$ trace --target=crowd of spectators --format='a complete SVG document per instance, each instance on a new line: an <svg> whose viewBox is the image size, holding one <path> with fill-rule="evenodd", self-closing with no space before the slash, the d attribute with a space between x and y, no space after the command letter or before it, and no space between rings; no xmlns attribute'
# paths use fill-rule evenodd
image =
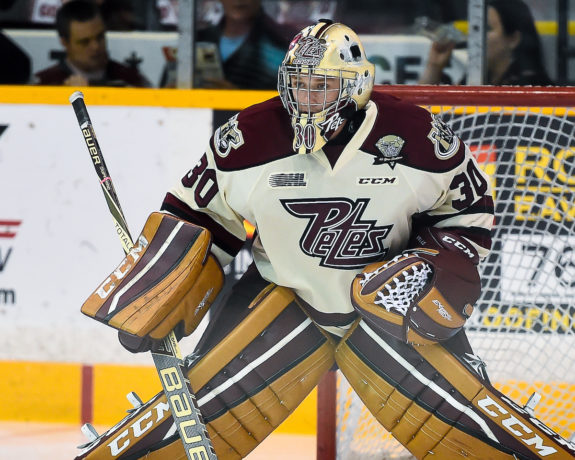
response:
<svg viewBox="0 0 575 460"><path fill-rule="evenodd" d="M159 82L152 82L139 71L137 60L127 63L117 62L109 57L105 31L176 31L178 22L177 0L0 0L0 59L11 64L0 71L0 84L83 85L146 87L150 86L171 87L176 86L175 73L168 71L175 66L174 49L165 65ZM325 17L346 23L361 34L380 34L409 33L415 18L425 16L444 23L467 19L466 0L387 0L299 1L295 2L251 0L201 0L196 2L196 42L210 45L221 73L194 77L193 87L219 88L275 89L277 79L277 69L290 42L297 30L314 20ZM488 0L486 55L487 84L552 85L552 81L545 69L541 42L530 10L524 0ZM62 50L49 68L32 70L30 56L3 32L6 29L56 29ZM449 81L444 71L451 59L455 43L432 43L419 84L461 83Z"/></svg>

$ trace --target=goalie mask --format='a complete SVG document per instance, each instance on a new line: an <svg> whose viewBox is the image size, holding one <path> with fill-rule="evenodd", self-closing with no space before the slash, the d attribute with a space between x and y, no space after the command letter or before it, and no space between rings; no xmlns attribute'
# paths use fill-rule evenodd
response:
<svg viewBox="0 0 575 460"><path fill-rule="evenodd" d="M375 66L367 60L364 49L356 33L347 26L326 20L320 20L317 24L304 28L291 42L278 74L278 90L282 101L290 116L294 134L293 149L299 153L310 153L321 149L343 123L356 111L364 107L369 100L373 87Z"/></svg>

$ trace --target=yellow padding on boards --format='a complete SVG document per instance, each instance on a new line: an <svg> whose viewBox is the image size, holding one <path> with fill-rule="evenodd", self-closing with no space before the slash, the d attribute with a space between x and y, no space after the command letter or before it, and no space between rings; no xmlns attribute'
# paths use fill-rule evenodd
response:
<svg viewBox="0 0 575 460"><path fill-rule="evenodd" d="M0 405L0 420L79 424L81 416L81 400L82 396L81 379L82 365L75 363L23 362L15 361L0 361L0 388L3 404ZM125 416L127 409L131 407L126 397L127 393L134 390L145 402L161 389L156 369L150 366L132 366L100 364L93 366L93 423L97 425L110 426L116 423ZM275 431L276 433L309 434L316 434L316 415L317 393L314 389L296 410Z"/></svg>
<svg viewBox="0 0 575 460"><path fill-rule="evenodd" d="M0 361L0 393L2 397L2 404L0 404L0 420L53 422L58 423L76 423L80 422L81 400L81 366L75 364L57 363L29 362Z"/></svg>
<svg viewBox="0 0 575 460"><path fill-rule="evenodd" d="M126 415L126 410L132 407L126 397L129 392L134 391L144 401L149 400L162 389L156 369L150 366L105 365L101 364L94 366L93 372L94 398L93 423L99 425L112 426Z"/></svg>
<svg viewBox="0 0 575 460"><path fill-rule="evenodd" d="M91 87L74 88L70 87L28 86L2 86L0 93L0 104L40 104L69 105L69 96L75 90L81 90L84 94L87 105L170 107L179 107L200 108L226 110L240 110L248 106L267 100L278 95L275 91L229 90L212 90L194 89L190 90L176 89L115 88Z"/></svg>

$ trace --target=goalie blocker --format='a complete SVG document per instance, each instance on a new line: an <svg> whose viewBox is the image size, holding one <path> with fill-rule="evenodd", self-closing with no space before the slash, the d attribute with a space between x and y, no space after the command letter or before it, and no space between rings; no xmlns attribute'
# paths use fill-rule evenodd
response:
<svg viewBox="0 0 575 460"><path fill-rule="evenodd" d="M178 335L186 336L193 332L222 288L224 277L223 271L214 256L210 254L211 236L207 230L166 214L154 212L149 217L136 243L119 265L98 287L82 306L83 313L120 331L120 342L131 351L144 351L150 347L153 341L162 339L177 327Z"/></svg>

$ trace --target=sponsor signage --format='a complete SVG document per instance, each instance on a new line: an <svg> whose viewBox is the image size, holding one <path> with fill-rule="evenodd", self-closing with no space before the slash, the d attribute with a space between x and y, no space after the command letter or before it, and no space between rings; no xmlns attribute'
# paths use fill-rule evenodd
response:
<svg viewBox="0 0 575 460"><path fill-rule="evenodd" d="M72 108L66 101L66 105L0 104L0 125L7 126L0 138L0 243L0 359L73 361L78 362L137 362L139 357L123 353L113 330L80 313L80 306L106 279L110 272L125 257L111 217ZM137 238L149 214L158 210L166 193L198 160L207 144L212 127L212 111L207 109L171 109L156 107L91 106L90 113L132 235ZM94 354L94 343L99 347ZM138 362L149 362L145 357Z"/></svg>
<svg viewBox="0 0 575 460"><path fill-rule="evenodd" d="M481 167L489 174L494 188L496 219L492 253L481 265L483 273L483 291L475 312L468 324L471 330L494 330L508 332L575 333L575 232L575 145L569 145L569 130L574 128L575 119L562 120L564 133L560 137L556 130L542 130L541 126L555 126L560 124L558 117L523 113L512 119L510 114L501 116L509 125L507 129L498 128L497 135L473 136L483 142L470 145ZM498 116L492 114L484 116L481 128L484 133L495 133L494 126ZM456 114L450 122L457 133L460 119Z"/></svg>

